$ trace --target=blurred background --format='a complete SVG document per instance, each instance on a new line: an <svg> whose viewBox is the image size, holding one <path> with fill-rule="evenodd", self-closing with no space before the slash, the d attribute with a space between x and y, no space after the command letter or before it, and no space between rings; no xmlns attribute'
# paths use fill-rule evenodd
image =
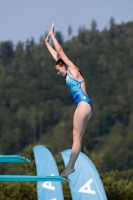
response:
<svg viewBox="0 0 133 200"><path fill-rule="evenodd" d="M113 182L123 180L126 185L130 181L130 186L133 185L132 179L133 175L133 88L133 0L109 1L104 0L64 1L59 0L55 1L31 0L26 1L8 0L0 0L0 154L18 154L25 155L25 150L28 145L33 145L39 144L46 145L53 154L55 156L65 149L71 148L72 140L72 121L75 108L70 91L66 86L63 78L57 75L54 66L55 63L48 51L45 45L44 40L51 27L53 21L55 24L55 35L69 58L80 68L84 75L87 86L87 91L94 107L94 113L92 118L89 122L83 138L82 147L82 151L88 153L96 163L97 168L100 174L110 173L110 178ZM0 163L0 174L7 174L24 173L15 165L7 165ZM128 189L129 197L125 197L125 199L133 199L133 192L130 187ZM112 197L108 194L109 199L124 199L123 194L118 198ZM118 173L116 179L111 179L116 169ZM102 166L95 161L101 158ZM106 187L109 183L105 183L107 192L112 190ZM2 196L4 200L8 197Z"/></svg>

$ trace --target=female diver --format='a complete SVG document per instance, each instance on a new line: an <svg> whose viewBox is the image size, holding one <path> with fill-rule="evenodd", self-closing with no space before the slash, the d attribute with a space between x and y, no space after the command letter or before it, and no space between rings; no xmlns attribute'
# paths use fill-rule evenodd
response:
<svg viewBox="0 0 133 200"><path fill-rule="evenodd" d="M61 46L58 42L54 35L54 23L53 23L50 31L45 40L45 43L48 49L52 56L55 60L56 61L55 68L56 69L58 74L62 76L66 77L66 83L70 90L72 94L74 101L76 105L76 109L73 118L73 141L71 153L69 161L66 167L62 173L59 175L65 178L67 178L67 176L75 171L74 166L74 165L79 154L81 150L81 143L84 132L89 119L91 118L93 110L92 104L86 92L86 87L85 82L83 78L83 76L79 69L70 61L64 52ZM55 51L49 43L50 36L52 39L53 43L55 47Z"/></svg>

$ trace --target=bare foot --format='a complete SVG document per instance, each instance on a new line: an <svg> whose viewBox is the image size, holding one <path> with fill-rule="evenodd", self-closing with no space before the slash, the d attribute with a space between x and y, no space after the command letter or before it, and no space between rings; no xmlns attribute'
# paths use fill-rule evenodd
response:
<svg viewBox="0 0 133 200"><path fill-rule="evenodd" d="M68 168L66 167L62 173L59 175L63 177L63 178L67 178L67 176L75 171L75 169L73 168Z"/></svg>

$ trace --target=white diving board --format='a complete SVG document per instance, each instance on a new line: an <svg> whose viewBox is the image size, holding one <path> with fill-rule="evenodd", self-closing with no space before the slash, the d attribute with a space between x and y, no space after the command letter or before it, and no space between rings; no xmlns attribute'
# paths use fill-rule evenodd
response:
<svg viewBox="0 0 133 200"><path fill-rule="evenodd" d="M21 175L0 175L0 182L35 182L40 181L47 182L45 181L56 182L69 182L67 179L60 176L37 176Z"/></svg>
<svg viewBox="0 0 133 200"><path fill-rule="evenodd" d="M29 164L30 160L24 157L22 157L19 155L0 155L0 162L28 162Z"/></svg>

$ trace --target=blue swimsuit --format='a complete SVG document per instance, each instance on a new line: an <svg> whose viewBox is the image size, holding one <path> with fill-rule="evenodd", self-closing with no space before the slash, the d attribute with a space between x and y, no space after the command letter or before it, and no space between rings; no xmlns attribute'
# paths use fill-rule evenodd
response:
<svg viewBox="0 0 133 200"><path fill-rule="evenodd" d="M66 79L66 83L70 90L72 94L72 96L76 105L76 107L79 103L79 102L83 101L88 103L91 107L93 109L92 103L91 102L88 96L88 95L83 92L81 87L81 83L85 81L84 80L82 81L78 81L74 79L68 74L67 73Z"/></svg>

